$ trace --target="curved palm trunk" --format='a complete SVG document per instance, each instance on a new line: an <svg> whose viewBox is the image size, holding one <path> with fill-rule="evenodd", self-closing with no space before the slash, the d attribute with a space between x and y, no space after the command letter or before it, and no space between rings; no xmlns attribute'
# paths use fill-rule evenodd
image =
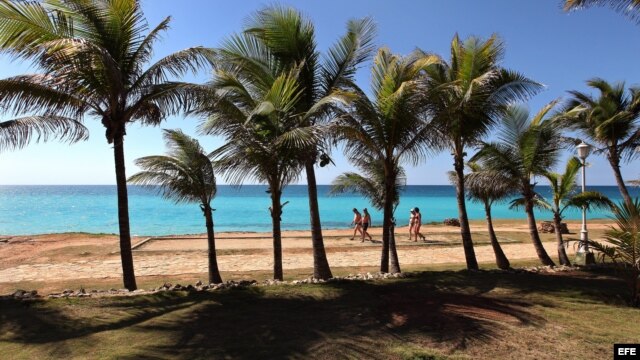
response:
<svg viewBox="0 0 640 360"><path fill-rule="evenodd" d="M281 200L281 190L272 185L270 187L272 190L271 194L272 204L271 210L273 238L274 266L274 272L273 279L283 281L282 255L281 238L281 215L282 211Z"/></svg>
<svg viewBox="0 0 640 360"><path fill-rule="evenodd" d="M222 283L222 279L219 271L217 262L215 242L214 231L214 227L212 215L212 210L209 205L205 205L204 210L206 221L207 234L208 246L208 263L209 283Z"/></svg>
<svg viewBox="0 0 640 360"><path fill-rule="evenodd" d="M543 265L555 266L555 264L549 256L544 248L540 239L536 224L535 217L533 209L534 208L533 199L533 191L527 187L523 193L525 200L525 211L527 215L530 235L532 241L538 257Z"/></svg>
<svg viewBox="0 0 640 360"><path fill-rule="evenodd" d="M316 179L315 174L314 162L310 160L305 163L305 166L307 178L311 229L313 253L314 265L314 278L321 279L328 279L332 277L332 275L326 255L323 239L319 210Z"/></svg>
<svg viewBox="0 0 640 360"><path fill-rule="evenodd" d="M554 221L555 231L557 242L557 248L559 261L561 265L571 266L570 261L566 253L561 230L561 219L560 215L556 212L554 212Z"/></svg>
<svg viewBox="0 0 640 360"><path fill-rule="evenodd" d="M462 241L466 259L467 269L474 270L478 270L478 264L476 258L472 240L468 218L466 209L464 177L464 164L462 156L455 156L454 166L457 178L456 189L457 202L458 206Z"/></svg>
<svg viewBox="0 0 640 360"><path fill-rule="evenodd" d="M395 242L391 243L391 234L390 230L392 227L393 205L393 188L395 181L393 174L388 174L385 179L385 194L383 212L382 250L380 272L389 272L390 252L391 254L391 273L400 272L399 262L397 256L397 252L395 246Z"/></svg>
<svg viewBox="0 0 640 360"><path fill-rule="evenodd" d="M400 273L401 271L400 265L396 249L395 236L395 221L392 217L391 223L390 221L389 235L390 253L390 257L391 273Z"/></svg>
<svg viewBox="0 0 640 360"><path fill-rule="evenodd" d="M630 208L634 205L631 197L626 186L622 177L620 168L619 163L619 158L616 150L614 148L609 150L607 157L611 166L613 170L616 181L618 187L622 197L626 205Z"/></svg>
<svg viewBox="0 0 640 360"><path fill-rule="evenodd" d="M492 224L491 206L485 201L485 210L489 235L491 244L494 252L496 261L496 265L501 269L510 269L510 264L499 243Z"/></svg>
<svg viewBox="0 0 640 360"><path fill-rule="evenodd" d="M116 176L117 192L120 247L124 287L130 291L136 290L137 288L134 270L131 243L128 204L128 199L123 142L125 136L121 133L114 135L114 155Z"/></svg>

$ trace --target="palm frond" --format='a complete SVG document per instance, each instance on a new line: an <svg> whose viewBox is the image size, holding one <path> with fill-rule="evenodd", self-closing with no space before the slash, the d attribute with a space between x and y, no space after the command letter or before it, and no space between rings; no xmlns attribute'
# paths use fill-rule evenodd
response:
<svg viewBox="0 0 640 360"><path fill-rule="evenodd" d="M144 170L129 177L128 182L155 189L164 197L172 200L177 203L188 202L198 202L207 206L216 194L216 181L213 169L213 165L197 141L178 130L163 130L163 137L169 153L165 156L150 156L137 159L134 163Z"/></svg>
<svg viewBox="0 0 640 360"><path fill-rule="evenodd" d="M86 140L89 135L88 129L82 123L75 119L56 116L45 116L35 116L25 117L7 121L0 122L0 152L7 150L22 148L32 141L37 142L42 141L57 140L72 143L79 141Z"/></svg>

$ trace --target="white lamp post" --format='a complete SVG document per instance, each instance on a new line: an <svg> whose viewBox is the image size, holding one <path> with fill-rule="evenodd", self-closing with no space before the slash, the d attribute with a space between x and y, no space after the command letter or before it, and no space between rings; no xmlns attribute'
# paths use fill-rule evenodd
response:
<svg viewBox="0 0 640 360"><path fill-rule="evenodd" d="M588 239L588 234L586 220L586 207L582 207L582 227L580 237L581 241L581 245L576 255L576 263L580 265L595 264L595 259L593 254L589 252ZM577 147L577 154L582 163L582 192L586 192L586 159L589 155L591 151L591 146L583 142L581 142Z"/></svg>

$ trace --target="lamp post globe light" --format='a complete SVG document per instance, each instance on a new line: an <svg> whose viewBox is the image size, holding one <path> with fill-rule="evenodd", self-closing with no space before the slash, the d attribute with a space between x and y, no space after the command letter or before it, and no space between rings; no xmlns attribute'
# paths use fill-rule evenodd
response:
<svg viewBox="0 0 640 360"><path fill-rule="evenodd" d="M586 220L586 207L582 207L582 226L580 235L581 245L576 254L575 263L579 265L595 264L595 259L594 254L589 251L588 240L588 234ZM582 192L586 192L586 159L589 155L591 151L591 146L583 142L581 142L576 148L578 157L581 161L582 165Z"/></svg>

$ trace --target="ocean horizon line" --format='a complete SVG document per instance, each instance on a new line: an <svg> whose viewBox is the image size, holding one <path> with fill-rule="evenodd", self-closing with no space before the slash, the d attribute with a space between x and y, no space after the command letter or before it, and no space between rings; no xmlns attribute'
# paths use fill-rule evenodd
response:
<svg viewBox="0 0 640 360"><path fill-rule="evenodd" d="M117 233L118 226L116 185L0 185L0 235L24 235L75 232L100 233ZM172 201L161 197L157 188L129 185L128 190L131 233L142 236L197 234L204 232L204 219L198 204L176 204ZM270 211L271 200L266 191L268 186L259 184L248 184L242 186L220 185L213 201L215 227L217 232L241 231L268 232L272 228ZM398 226L405 226L408 222L410 209L416 207L421 209L423 223L442 222L445 218L458 218L458 211L455 187L451 185L408 185L400 195L400 203L395 214ZM353 218L352 208L369 208L374 226L381 225L382 211L375 209L365 197L355 193L331 194L329 185L320 185L318 189L320 213L323 229L347 228ZM306 184L295 184L284 188L282 203L287 202L282 215L282 230L309 230L309 202ZM509 209L510 198L493 206L492 213L494 219L525 220L526 216L523 211ZM470 220L484 220L486 216L483 205L467 200L467 212ZM589 190L598 190L618 203L621 199L618 187L610 185L599 186L590 185ZM607 219L610 211L594 210L587 215L591 219ZM581 219L581 211L570 209L565 212L567 220ZM552 190L546 185L540 185L535 189L544 197L550 196ZM551 213L536 210L536 217L539 221L552 219ZM640 195L640 189L635 187L629 189L633 197Z"/></svg>

